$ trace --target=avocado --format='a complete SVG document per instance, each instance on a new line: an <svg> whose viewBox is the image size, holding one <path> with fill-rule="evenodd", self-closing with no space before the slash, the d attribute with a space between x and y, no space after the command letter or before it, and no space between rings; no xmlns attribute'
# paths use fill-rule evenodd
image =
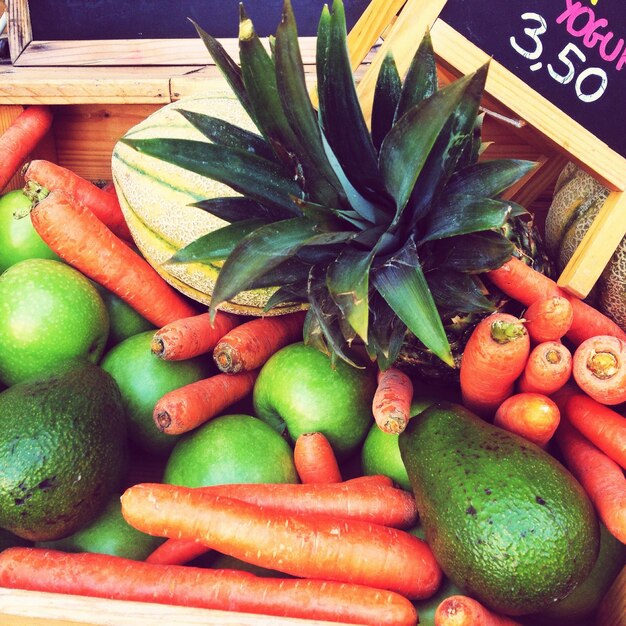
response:
<svg viewBox="0 0 626 626"><path fill-rule="evenodd" d="M53 540L71 534L95 518L103 509L114 491L121 488L121 481L126 469L127 447L126 420L119 390L113 378L98 366L87 362L72 361L59 365L53 373L14 385L0 393L0 527L31 541Z"/></svg>
<svg viewBox="0 0 626 626"><path fill-rule="evenodd" d="M598 555L599 543L599 524L592 505L579 483L554 457L525 439L488 423L458 404L439 401L412 419L399 438L401 457L406 467L427 541L444 572L459 588L497 612L509 615L521 615L537 612L566 596L587 577Z"/></svg>

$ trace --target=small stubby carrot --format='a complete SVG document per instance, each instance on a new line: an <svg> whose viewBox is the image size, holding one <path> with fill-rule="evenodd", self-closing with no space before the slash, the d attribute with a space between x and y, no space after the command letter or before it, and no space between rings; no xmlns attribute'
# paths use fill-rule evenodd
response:
<svg viewBox="0 0 626 626"><path fill-rule="evenodd" d="M170 361L185 360L210 352L221 338L241 322L241 317L221 311L217 311L215 317L211 320L210 314L206 312L176 320L157 330L154 335L151 346L152 353L164 360Z"/></svg>
<svg viewBox="0 0 626 626"><path fill-rule="evenodd" d="M119 237L127 241L133 241L130 231L126 222L115 190L108 192L67 168L46 160L31 160L24 169L23 176L31 193L40 193L44 190L50 191L57 190L62 191L74 201L83 205L89 210Z"/></svg>
<svg viewBox="0 0 626 626"><path fill-rule="evenodd" d="M398 434L404 430L410 418L413 393L413 385L409 376L398 368L391 367L386 370L378 372L377 385L372 404L372 412L376 423L383 432Z"/></svg>
<svg viewBox="0 0 626 626"><path fill-rule="evenodd" d="M610 533L623 543L626 543L626 478L623 470L619 465L593 444L570 424L565 410L560 424L555 435L555 439L564 458L565 465L578 480L594 505L598 515Z"/></svg>
<svg viewBox="0 0 626 626"><path fill-rule="evenodd" d="M529 392L550 395L562 388L571 378L573 362L571 351L559 341L547 341L538 344L532 348L523 371L517 383L517 387L520 392Z"/></svg>
<svg viewBox="0 0 626 626"><path fill-rule="evenodd" d="M530 340L524 324L520 319L507 313L493 313L480 321L472 332L463 352L460 369L460 383L463 405L483 417L490 418L506 398L513 394L515 383L523 371L530 352Z"/></svg>
<svg viewBox="0 0 626 626"><path fill-rule="evenodd" d="M594 400L585 394L580 393L570 396L565 405L565 409L569 422L592 443L623 468L626 469L626 418L609 407Z"/></svg>
<svg viewBox="0 0 626 626"><path fill-rule="evenodd" d="M0 586L35 591L144 602L255 614L372 625L413 626L417 625L417 612L411 603L399 594L366 587L325 581L259 577L247 572L225 569L218 570L185 566L166 566L131 560L116 556L93 553L69 553L39 548L9 548L0 554Z"/></svg>
<svg viewBox="0 0 626 626"><path fill-rule="evenodd" d="M223 410L242 399L252 392L259 370L241 372L237 374L228 374L220 373L173 390L167 393L158 400L153 411L153 419L158 429L165 434L174 435L179 435L194 429L220 414Z"/></svg>
<svg viewBox="0 0 626 626"><path fill-rule="evenodd" d="M626 341L626 332L617 324L597 309L589 305L581 299L571 295L558 287L557 283L547 276L532 268L516 257L513 257L499 268L485 273L491 282L509 297L526 306L530 306L534 301L554 296L560 296L568 299L573 309L573 315L572 324L566 336L570 340L577 345L591 337L599 335L612 335Z"/></svg>
<svg viewBox="0 0 626 626"><path fill-rule="evenodd" d="M227 333L216 345L213 352L213 358L219 370L226 373L234 373L253 370L262 366L275 352L289 344L302 340L303 327L306 312L298 311L293 313L277 316L255 318L243 323Z"/></svg>
<svg viewBox="0 0 626 626"><path fill-rule="evenodd" d="M335 453L327 437L320 431L300 434L295 441L293 457L295 467L301 482L305 484L315 484L338 483L342 481L342 476Z"/></svg>
<svg viewBox="0 0 626 626"><path fill-rule="evenodd" d="M545 447L554 435L560 421L560 411L556 403L544 394L532 393L519 393L511 396L504 401L497 410L494 417L494 424L506 430L520 435L541 447Z"/></svg>
<svg viewBox="0 0 626 626"><path fill-rule="evenodd" d="M519 622L513 620L508 617L498 614L489 609L481 603L471 597L462 595L453 595L443 600L436 608L434 621L436 626L521 626Z"/></svg>
<svg viewBox="0 0 626 626"><path fill-rule="evenodd" d="M626 401L626 341L609 335L591 337L580 344L576 349L573 355L573 377L579 387L593 399L603 404L610 405L616 405Z"/></svg>
<svg viewBox="0 0 626 626"><path fill-rule="evenodd" d="M123 515L128 523L148 534L172 538L199 541L208 547L255 565L301 577L364 585L396 592L410 599L427 598L434 594L441 582L442 572L428 544L406 531L358 520L350 520L332 515L284 513L231 498L209 494L189 488L157 483L133 485L121 497Z"/></svg>
<svg viewBox="0 0 626 626"><path fill-rule="evenodd" d="M82 205L72 200L61 191L53 191L31 209L30 216L34 228L51 249L68 263L96 282L110 290L154 325L160 327L174 320L196 314L196 309L187 299L168 284L149 263L109 230L94 214Z"/></svg>
<svg viewBox="0 0 626 626"><path fill-rule="evenodd" d="M573 320L573 310L570 301L562 296L557 295L539 299L531 303L524 313L524 317L531 340L537 343L548 341L556 341L564 337L571 327Z"/></svg>
<svg viewBox="0 0 626 626"><path fill-rule="evenodd" d="M26 159L52 127L53 115L51 108L44 105L34 105L25 108L0 136L0 153L2 161L0 168L0 193L4 190L11 179L20 169Z"/></svg>
<svg viewBox="0 0 626 626"><path fill-rule="evenodd" d="M333 515L342 518L366 521L397 528L410 528L417 523L417 511L414 499L410 493L392 486L391 480L381 475L354 478L341 483L291 484L238 484L209 486L198 488L201 492L229 497L284 513L317 514ZM189 562L207 552L208 548L198 541L168 539L157 547L146 560L155 563L180 565Z"/></svg>

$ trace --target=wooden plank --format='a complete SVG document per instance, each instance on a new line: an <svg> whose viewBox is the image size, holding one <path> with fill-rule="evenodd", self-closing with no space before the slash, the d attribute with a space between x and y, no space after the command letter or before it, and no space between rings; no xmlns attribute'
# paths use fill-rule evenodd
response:
<svg viewBox="0 0 626 626"><path fill-rule="evenodd" d="M29 14L28 0L12 0L8 7L8 13L9 23L8 27L9 39L9 46L11 57L11 61L15 63L25 48L32 40L32 31Z"/></svg>

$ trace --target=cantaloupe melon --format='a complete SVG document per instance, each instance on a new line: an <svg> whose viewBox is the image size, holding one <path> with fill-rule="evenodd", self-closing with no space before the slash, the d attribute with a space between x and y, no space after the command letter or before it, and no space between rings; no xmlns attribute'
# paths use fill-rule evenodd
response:
<svg viewBox="0 0 626 626"><path fill-rule="evenodd" d="M208 305L219 270L219 264L207 265L196 263L173 263L169 260L173 254L199 237L225 225L225 222L203 210L189 205L198 201L223 196L236 196L236 192L227 186L134 150L121 141L114 146L112 158L112 175L124 215L137 247L146 259L168 283L192 299ZM177 111L181 108L210 115L256 132L253 123L232 93L215 93L209 96L188 98L166 105L128 131L125 137L142 138L170 137L209 141ZM263 308L274 289L260 289L241 293L219 308L230 312L251 315L262 315ZM269 314L280 314L299 309L298 305L273 308Z"/></svg>

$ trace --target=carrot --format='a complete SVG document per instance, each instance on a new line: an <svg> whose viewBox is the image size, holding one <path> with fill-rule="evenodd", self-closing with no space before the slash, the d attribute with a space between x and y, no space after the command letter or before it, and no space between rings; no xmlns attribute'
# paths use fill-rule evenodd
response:
<svg viewBox="0 0 626 626"><path fill-rule="evenodd" d="M531 340L537 343L560 340L570 329L573 319L573 309L568 299L562 296L551 296L547 298L541 298L532 302L525 312L524 317Z"/></svg>
<svg viewBox="0 0 626 626"><path fill-rule="evenodd" d="M301 311L280 316L255 318L238 326L226 334L217 344L214 349L213 356L215 362L220 371L227 373L234 373L253 370L258 368L266 362L269 357L281 348L302 339L303 324L306 312Z"/></svg>
<svg viewBox="0 0 626 626"><path fill-rule="evenodd" d="M398 528L411 528L417 521L417 512L414 500L410 493L392 486L391 480L377 480L383 476L357 478L339 483L317 484L244 484L218 485L198 488L201 492L213 495L229 497L284 513L315 514L333 515L341 518L361 520ZM207 547L196 541L168 539L152 552L146 561L164 564L184 564L208 551Z"/></svg>
<svg viewBox="0 0 626 626"><path fill-rule="evenodd" d="M410 418L411 406L413 394L413 387L411 379L399 369L392 367L384 371L379 371L377 381L377 387L373 398L372 409L374 419L380 429L384 432L398 434L404 430Z"/></svg>
<svg viewBox="0 0 626 626"><path fill-rule="evenodd" d="M573 359L573 378L581 389L595 400L603 404L616 405L626 401L626 342L612 336L605 335L590 338L581 343L574 352Z"/></svg>
<svg viewBox="0 0 626 626"><path fill-rule="evenodd" d="M436 626L520 626L519 622L498 614L492 611L473 598L461 595L454 595L443 600L436 608L434 622Z"/></svg>
<svg viewBox="0 0 626 626"><path fill-rule="evenodd" d="M294 463L299 477L302 483L311 484L337 483L342 481L341 472L333 448L324 434L320 432L304 433L297 437L294 447Z"/></svg>
<svg viewBox="0 0 626 626"><path fill-rule="evenodd" d="M563 411L563 417L555 436L556 441L563 455L565 464L581 484L594 505L599 516L609 531L622 543L626 543L626 479L621 467L595 446L572 426L567 419L566 411Z"/></svg>
<svg viewBox="0 0 626 626"><path fill-rule="evenodd" d="M569 398L565 405L566 417L572 425L593 444L597 447L614 461L626 469L626 419L621 414L583 394L579 393Z"/></svg>
<svg viewBox="0 0 626 626"><path fill-rule="evenodd" d="M405 531L363 521L322 514L284 513L231 498L204 493L199 490L163 484L138 484L126 490L122 496L122 513L129 524L149 534L187 540L197 540L209 547L249 563L306 578L317 578L364 585L397 592L411 599L431 597L441 583L442 573L428 544Z"/></svg>
<svg viewBox="0 0 626 626"><path fill-rule="evenodd" d="M358 585L339 584L326 581L258 577L247 572L231 570L219 570L182 566L161 566L110 555L91 553L73 553L37 548L10 548L0 554L0 587L86 596L130 601L147 602L227 611L371 625L414 626L417 622L417 612L409 601L398 594Z"/></svg>
<svg viewBox="0 0 626 626"><path fill-rule="evenodd" d="M34 105L25 108L0 136L0 152L2 163L0 170L0 192L3 191L13 176L18 172L24 161L51 128L53 120L53 115L51 110L48 106Z"/></svg>
<svg viewBox="0 0 626 626"><path fill-rule="evenodd" d="M460 369L460 384L463 402L469 409L484 417L491 417L503 401L513 393L515 382L522 372L530 352L530 343L528 334L522 321L512 315L504 313L493 313L479 322L472 332L463 353Z"/></svg>
<svg viewBox="0 0 626 626"><path fill-rule="evenodd" d="M572 356L570 350L559 341L547 341L538 344L531 350L523 372L518 380L517 387L520 392L529 392L549 395L559 390L570 380L572 371Z"/></svg>
<svg viewBox="0 0 626 626"><path fill-rule="evenodd" d="M626 340L626 333L614 322L598 310L587 304L578 298L569 294L558 287L555 281L535 270L517 258L513 257L498 269L487 272L487 276L492 283L507 295L526 306L530 306L535 300L556 296L564 297L569 300L573 310L572 326L565 336L577 345L590 337L600 335L611 335Z"/></svg>
<svg viewBox="0 0 626 626"><path fill-rule="evenodd" d="M556 403L545 395L536 393L519 393L511 396L502 403L495 413L494 424L508 431L516 433L531 441L541 447L545 447L552 437L560 421L560 412Z"/></svg>
<svg viewBox="0 0 626 626"><path fill-rule="evenodd" d="M252 391L258 370L250 372L242 372L238 374L225 374L221 373L184 386L167 393L158 400L154 408L153 415L154 422L160 431L172 435L176 435L188 432L220 414L223 410L245 397Z"/></svg>
<svg viewBox="0 0 626 626"><path fill-rule="evenodd" d="M154 325L160 327L174 320L196 314L195 309L182 295L169 286L151 266L125 243L114 235L98 218L81 204L73 201L61 191L53 191L32 209L30 215L34 228L53 251L84 274L113 292Z"/></svg>
<svg viewBox="0 0 626 626"><path fill-rule="evenodd" d="M213 349L219 340L228 332L241 322L239 317L218 310L212 322L209 313L203 313L179 319L167 324L156 332L153 338L151 348L152 353L165 360L171 361L188 359L208 352Z"/></svg>
<svg viewBox="0 0 626 626"><path fill-rule="evenodd" d="M64 192L72 201L83 205L88 209L120 238L129 241L133 240L124 217L116 194L105 191L67 168L58 165L46 160L33 160L25 168L23 174L29 193L38 195L48 191L59 190Z"/></svg>

